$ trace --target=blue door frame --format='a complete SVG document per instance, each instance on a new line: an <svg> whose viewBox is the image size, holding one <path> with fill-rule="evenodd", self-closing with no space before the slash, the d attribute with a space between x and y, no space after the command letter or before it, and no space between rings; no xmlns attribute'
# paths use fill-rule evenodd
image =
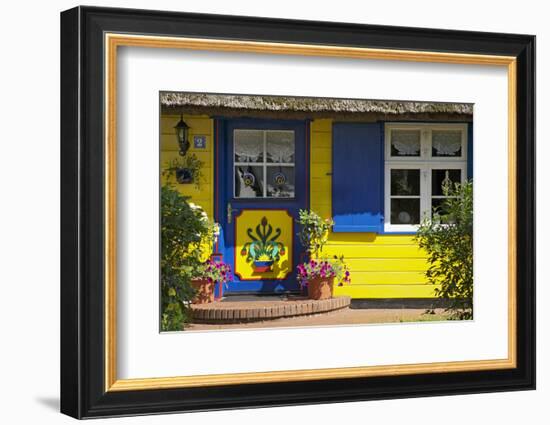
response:
<svg viewBox="0 0 550 425"><path fill-rule="evenodd" d="M214 151L215 157L215 189L215 218L221 227L221 231L216 251L222 255L224 261L232 266L234 271L235 259L235 231L234 224L235 216L244 210L264 209L285 210L296 220L300 208L307 208L309 203L308 187L309 171L309 122L302 120L275 120L246 118L238 119L215 118L215 137ZM242 199L234 198L233 193L234 178L233 173L233 134L235 129L279 130L293 130L295 134L295 199L274 198L270 199L260 199L252 198ZM269 279L257 280L242 280L234 274L233 282L229 282L225 290L225 294L245 293L270 294L278 293L299 292L300 288L296 280L295 267L301 260L303 250L297 236L294 235L293 263L294 269L284 280ZM230 201L232 218L230 224L227 215L227 206Z"/></svg>

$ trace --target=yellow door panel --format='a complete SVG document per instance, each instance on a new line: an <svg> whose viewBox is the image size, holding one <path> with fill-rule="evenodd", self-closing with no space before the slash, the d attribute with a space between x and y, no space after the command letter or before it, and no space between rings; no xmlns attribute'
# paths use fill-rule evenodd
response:
<svg viewBox="0 0 550 425"><path fill-rule="evenodd" d="M235 217L236 244L235 249L235 274L243 280L284 279L294 271L292 262L294 230L293 219L286 210L245 210ZM272 264L266 265L270 260ZM276 251L276 257L272 256Z"/></svg>

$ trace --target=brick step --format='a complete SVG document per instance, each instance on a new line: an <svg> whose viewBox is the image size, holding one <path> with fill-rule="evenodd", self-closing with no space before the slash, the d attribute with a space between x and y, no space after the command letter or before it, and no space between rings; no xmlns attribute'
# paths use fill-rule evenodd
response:
<svg viewBox="0 0 550 425"><path fill-rule="evenodd" d="M200 323L231 323L270 320L286 317L301 316L322 313L350 307L351 297L347 296L339 296L325 300L315 300L304 298L297 298L287 300L257 301L217 302L206 304L201 304L191 305L193 317L193 322Z"/></svg>

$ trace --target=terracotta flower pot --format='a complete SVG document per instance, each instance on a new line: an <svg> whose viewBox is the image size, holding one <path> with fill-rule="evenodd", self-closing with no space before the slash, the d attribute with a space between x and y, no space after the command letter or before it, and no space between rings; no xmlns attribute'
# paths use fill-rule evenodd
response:
<svg viewBox="0 0 550 425"><path fill-rule="evenodd" d="M192 286L196 291L196 294L192 301L193 304L201 304L214 302L215 298L214 293L214 282L210 282L206 279L194 279L190 281Z"/></svg>
<svg viewBox="0 0 550 425"><path fill-rule="evenodd" d="M318 300L329 299L333 297L334 277L326 278L318 277L311 280L309 280L307 285L308 291L308 298Z"/></svg>

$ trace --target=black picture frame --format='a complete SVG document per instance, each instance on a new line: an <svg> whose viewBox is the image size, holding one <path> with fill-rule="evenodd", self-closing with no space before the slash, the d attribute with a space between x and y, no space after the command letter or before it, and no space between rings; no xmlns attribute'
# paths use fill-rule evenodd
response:
<svg viewBox="0 0 550 425"><path fill-rule="evenodd" d="M459 31L322 22L123 9L77 7L61 13L61 335L61 412L76 418L81 418L306 404L535 389L535 36L527 35ZM517 225L517 368L510 369L285 382L113 392L105 392L104 292L105 250L104 231L104 132L104 36L106 32L305 44L513 56L517 58Z"/></svg>

